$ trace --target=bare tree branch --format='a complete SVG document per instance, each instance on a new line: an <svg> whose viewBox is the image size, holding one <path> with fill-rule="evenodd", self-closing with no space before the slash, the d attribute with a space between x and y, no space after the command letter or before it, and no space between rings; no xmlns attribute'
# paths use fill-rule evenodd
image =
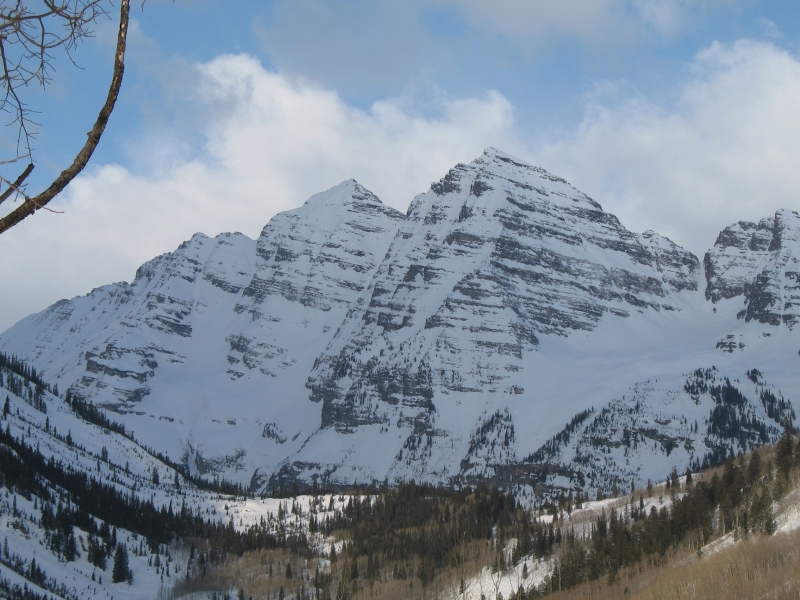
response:
<svg viewBox="0 0 800 600"><path fill-rule="evenodd" d="M46 205L66 187L85 167L99 142L117 100L124 73L124 64L129 16L129 0L121 0L119 29L115 54L114 70L107 98L92 129L88 133L88 139L70 166L61 173L46 190L33 197L25 196L25 200L20 206L0 220L0 233L4 232ZM58 14L63 9L55 6L53 0L44 0L52 13ZM100 0L83 2L83 10L96 9ZM2 50L3 29L0 25L0 52ZM0 8L0 20L5 17ZM23 15L18 18L32 18ZM80 6L76 3L76 9Z"/></svg>
<svg viewBox="0 0 800 600"><path fill-rule="evenodd" d="M9 187L0 197L0 204L3 202L14 193L22 193L20 187L28 176L34 170L34 163L29 163L26 168L13 184L8 183Z"/></svg>

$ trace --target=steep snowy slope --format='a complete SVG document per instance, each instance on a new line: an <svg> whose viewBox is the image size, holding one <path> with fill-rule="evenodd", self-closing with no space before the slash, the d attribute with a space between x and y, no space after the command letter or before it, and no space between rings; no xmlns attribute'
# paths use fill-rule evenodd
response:
<svg viewBox="0 0 800 600"><path fill-rule="evenodd" d="M404 217L352 180L311 198L303 207L275 216L255 242L239 234L197 235L177 249L142 266L132 284L112 284L29 317L0 336L0 350L27 360L49 381L107 409L142 442L187 465L191 472L240 482L256 490L318 479L336 484L414 479L458 484L490 479L538 494L578 485L589 491L645 482L776 438L782 419L792 415L800 390L797 319L800 216L781 210L771 219L728 226L702 261L655 232L632 233L596 202L561 179L491 148L469 165L458 165L415 200Z"/></svg>
<svg viewBox="0 0 800 600"><path fill-rule="evenodd" d="M373 274L393 237L402 214L381 204L379 199L352 180L313 197L300 209L279 214L265 227L257 243L240 234L222 234L213 240L199 233L175 251L157 258L140 267L132 284L120 283L95 290L89 295L60 303L19 323L2 336L0 347L31 362L48 380L110 410L145 443L168 453L175 461L184 458L197 473L224 474L248 483L256 467L263 467L292 453L319 424L319 409L315 405L296 401L314 361Z"/></svg>
<svg viewBox="0 0 800 600"><path fill-rule="evenodd" d="M4 356L0 361L0 538L0 597L25 600L48 599L77 600L83 598L171 598L170 588L200 574L210 552L201 558L197 540L187 541L187 531L176 528L188 517L202 519L207 524L232 524L237 532L264 536L284 536L296 527L308 534L310 519L332 517L344 507L330 495L298 498L291 503L303 509L290 514L287 501L230 495L201 489L112 424L100 425L86 420L85 405L68 402L50 392L18 361L10 368ZM114 581L117 544L126 547L132 581ZM318 544L326 541L322 536L309 534ZM25 588L37 595L25 595Z"/></svg>

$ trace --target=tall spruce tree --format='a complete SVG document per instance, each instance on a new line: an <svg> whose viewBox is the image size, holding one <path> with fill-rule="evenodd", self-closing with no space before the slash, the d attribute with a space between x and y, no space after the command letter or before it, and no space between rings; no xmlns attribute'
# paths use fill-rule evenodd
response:
<svg viewBox="0 0 800 600"><path fill-rule="evenodd" d="M130 574L128 553L124 543L120 542L117 546L115 554L114 563L112 573L112 582L117 583L128 580Z"/></svg>

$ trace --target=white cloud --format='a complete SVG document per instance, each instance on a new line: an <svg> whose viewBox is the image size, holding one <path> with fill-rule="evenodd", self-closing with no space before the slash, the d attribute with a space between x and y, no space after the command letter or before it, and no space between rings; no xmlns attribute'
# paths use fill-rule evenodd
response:
<svg viewBox="0 0 800 600"><path fill-rule="evenodd" d="M784 37L779 27L772 21L762 17L758 19L758 24L764 37L775 40L779 40Z"/></svg>
<svg viewBox="0 0 800 600"><path fill-rule="evenodd" d="M475 60L477 68L489 56L501 69L533 62L558 62L560 52L572 53L576 47L584 49L592 59L616 53L615 60L633 48L654 47L729 14L733 8L750 0L480 0L406 0L402 2L377 2L373 0L343 0L333 3L322 0L276 0L269 11L257 19L254 28L269 59L280 72L304 75L346 92L352 98L402 89L411 81L423 81L430 76L447 80L451 71L460 72Z"/></svg>
<svg viewBox="0 0 800 600"><path fill-rule="evenodd" d="M499 0L491 3L480 0L440 0L445 4L449 4L464 15L477 29L505 36L525 46L536 47L555 41L564 36L579 39L590 44L605 43L609 38L616 41L633 36L633 21L622 0L563 0L556 2L545 0Z"/></svg>
<svg viewBox="0 0 800 600"><path fill-rule="evenodd" d="M527 53L535 52L545 46L565 40L576 41L594 49L606 47L621 47L651 38L654 33L663 36L675 36L693 27L710 13L720 8L727 9L739 4L741 0L562 0L555 2L548 0L497 0L493 2L482 0L437 0L464 15L476 30L502 36L512 41Z"/></svg>
<svg viewBox="0 0 800 600"><path fill-rule="evenodd" d="M691 17L700 4L707 7L712 3L695 0L641 0L634 3L635 8L644 24L647 24L662 35L674 35L686 27Z"/></svg>
<svg viewBox="0 0 800 600"><path fill-rule="evenodd" d="M140 162L158 167L137 175L117 164L95 167L75 181L53 207L66 212L62 216L41 212L0 237L0 255L15 259L0 261L0 332L27 314L62 298L87 292L95 286L132 277L136 267L157 254L171 250L198 230L211 235L231 229L255 237L273 214L299 205L309 196L353 176L389 204L404 210L414 195L424 191L456 163L475 159L488 144L518 150L512 127L513 109L501 94L491 91L478 98L440 98L436 118L417 116L406 101L399 99L376 102L367 112L347 106L336 93L265 70L256 59L243 55L223 56L194 68L194 87L185 91L187 111L203 107L205 143L200 150L188 154L181 140L170 140L171 132L153 132L137 145L152 158Z"/></svg>
<svg viewBox="0 0 800 600"><path fill-rule="evenodd" d="M605 209L618 215L627 227L640 231L651 227L700 254L709 247L722 227L739 220L757 220L782 207L800 210L800 171L796 168L800 147L800 63L796 58L770 44L744 41L729 45L714 43L696 56L691 76L677 91L677 102L667 110L637 96L609 106L598 99L590 100L584 122L573 136L554 141L537 152L536 162L561 175L602 203Z"/></svg>

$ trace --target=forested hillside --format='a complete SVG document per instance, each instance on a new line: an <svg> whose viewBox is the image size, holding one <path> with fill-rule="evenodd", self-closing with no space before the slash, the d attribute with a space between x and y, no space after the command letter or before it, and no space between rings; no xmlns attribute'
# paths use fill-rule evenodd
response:
<svg viewBox="0 0 800 600"><path fill-rule="evenodd" d="M453 490L409 483L393 489L361 490L340 497L344 508L332 518L316 519L311 501L311 531L323 533L331 542L305 554L270 551L248 553L223 561L209 579L220 592L240 585L245 596L274 598L305 597L341 598L484 598L525 599L543 596L608 597L647 594L651 584L672 586L683 571L712 591L691 597L721 598L720 590L736 578L718 565L740 560L740 548L757 548L760 558L739 576L747 578L751 589L765 592L780 578L787 598L797 596L796 567L800 562L800 554L785 551L798 536L792 531L800 525L800 444L789 426L779 443L727 461L723 466L698 473L674 474L666 481L611 498L587 500L578 496L565 496L538 511L524 508L510 495L484 488ZM202 581L179 586L179 590L203 590Z"/></svg>
<svg viewBox="0 0 800 600"><path fill-rule="evenodd" d="M673 471L669 480L627 493L618 488L610 498L588 497L578 490L552 495L538 505L493 486L444 486L409 482L391 487L363 487L335 492L312 487L303 495L284 489L283 498L249 497L239 485L193 477L180 464L137 443L135 435L88 402L67 394L62 398L23 361L2 354L1 383L6 392L0 419L0 526L4 533L0 587L9 598L80 598L100 595L180 597L187 594L279 598L426 598L446 596L465 598L529 598L558 592L604 594L652 577L683 560L681 568L695 569L754 539L769 554L771 539L800 524L800 445L787 415L779 443L726 459L721 466L698 473ZM715 388L713 377L704 375L693 384L721 397L719 406L737 406L738 391L728 382ZM762 403L783 415L790 407L764 387ZM765 562L771 574L785 572L787 562ZM557 436L548 448L555 448L570 436ZM754 370L747 375L757 384L761 374ZM84 585L68 584L82 576Z"/></svg>

